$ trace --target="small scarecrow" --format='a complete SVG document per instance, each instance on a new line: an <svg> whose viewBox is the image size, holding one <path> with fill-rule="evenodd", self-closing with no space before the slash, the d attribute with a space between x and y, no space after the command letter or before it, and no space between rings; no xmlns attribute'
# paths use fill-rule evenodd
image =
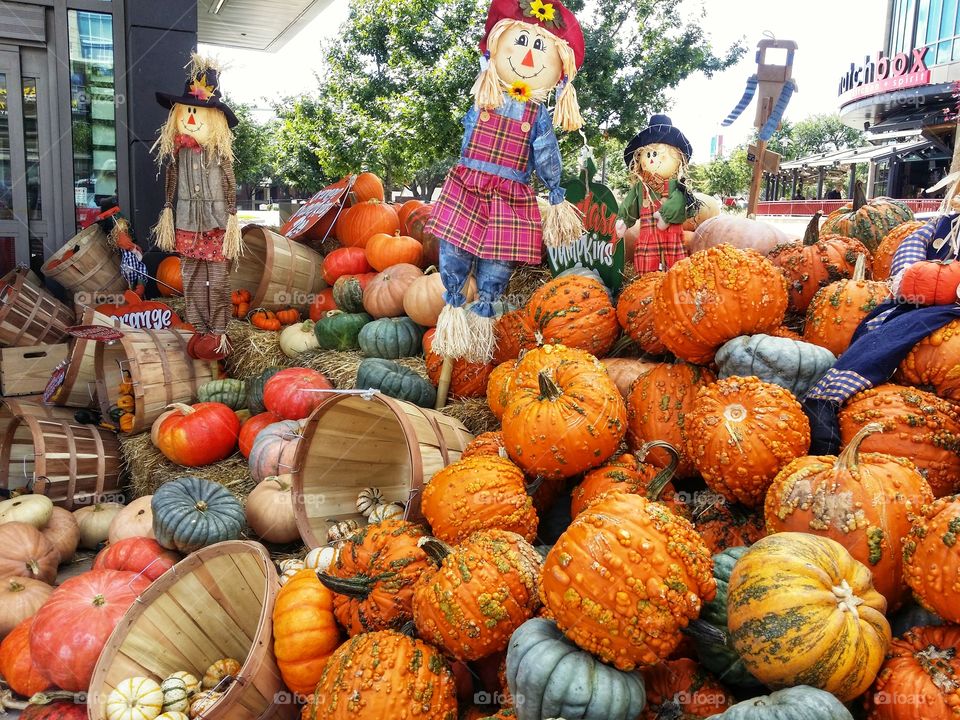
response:
<svg viewBox="0 0 960 720"><path fill-rule="evenodd" d="M697 213L698 204L686 184L687 165L692 154L692 145L667 115L651 116L648 126L629 142L624 152L624 159L634 183L621 204L618 215L618 233L621 237L636 224L637 235L634 253L634 265L638 275L667 269L688 255L683 240L683 222Z"/></svg>
<svg viewBox="0 0 960 720"><path fill-rule="evenodd" d="M143 250L134 242L129 222L121 213L117 197L113 196L102 200L100 204L101 213L96 217L96 221L105 234L110 244L121 255L120 270L130 289L142 299L145 294L145 282L148 277L146 267L143 261Z"/></svg>
<svg viewBox="0 0 960 720"><path fill-rule="evenodd" d="M238 121L232 110L223 102L219 86L219 68L210 60L195 54L192 58L189 75L181 96L158 92L156 96L160 105L171 110L154 148L158 164L166 166L166 201L154 233L159 249L180 254L186 306L186 319L197 331L187 348L196 359L219 360L230 352L226 332L232 309L228 279L230 262L242 253L241 233L236 215L236 186L233 166L232 131Z"/></svg>
<svg viewBox="0 0 960 720"><path fill-rule="evenodd" d="M483 68L472 89L475 103L462 122L465 129L459 162L449 173L426 230L440 238L440 269L446 303L438 322L433 348L447 360L464 357L474 361L488 361L494 352L494 302L501 299L512 271L518 263L541 263L544 243L553 247L575 241L583 232L581 213L566 200L561 181L561 157L553 124L571 132L583 126L573 81L584 59L584 38L576 17L557 0L494 0L490 6L481 47ZM472 272L478 285L478 300L467 312L463 287ZM533 171L549 191L549 201L541 208L531 186ZM555 89L559 90L553 118L544 103Z"/></svg>

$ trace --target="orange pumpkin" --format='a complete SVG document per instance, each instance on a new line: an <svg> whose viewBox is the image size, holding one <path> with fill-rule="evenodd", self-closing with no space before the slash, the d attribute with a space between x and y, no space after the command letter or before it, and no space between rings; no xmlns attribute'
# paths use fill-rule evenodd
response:
<svg viewBox="0 0 960 720"><path fill-rule="evenodd" d="M573 348L547 345L530 351L519 361L510 390L511 397L502 419L502 429L508 454L527 474L551 478L570 477L601 464L615 453L626 431L626 408L622 397L603 366L596 358Z"/></svg>
<svg viewBox="0 0 960 720"><path fill-rule="evenodd" d="M539 341L546 344L559 344L585 350L598 357L604 356L617 340L620 330L616 312L603 285L597 279L576 275L554 278L534 292L527 306L529 320Z"/></svg>
<svg viewBox="0 0 960 720"><path fill-rule="evenodd" d="M668 657L682 640L681 629L698 616L703 602L714 599L718 587L712 573L712 557L688 521L675 515L663 505L630 493L616 493L606 496L578 516L557 541L546 557L541 580L541 597L560 629L578 646L621 670L631 671L638 667L655 665Z"/></svg>
<svg viewBox="0 0 960 720"><path fill-rule="evenodd" d="M287 580L277 595L272 616L273 626L274 652L281 675L286 686L295 693L306 695L313 691L322 674L328 659L340 644L340 634L333 612L333 594L320 583L315 570L304 568Z"/></svg>
<svg viewBox="0 0 960 720"><path fill-rule="evenodd" d="M417 266L407 263L401 263L387 268L372 278L363 291L363 307L365 311L375 318L390 317L399 317L404 314L403 299L406 292L411 285L417 278L422 277L423 273Z"/></svg>
<svg viewBox="0 0 960 720"><path fill-rule="evenodd" d="M894 256L904 240L919 229L924 226L925 222L915 221L909 221L900 224L893 228L883 239L874 253L873 276L874 280L885 280L889 279Z"/></svg>
<svg viewBox="0 0 960 720"><path fill-rule="evenodd" d="M498 365L509 360L516 360L522 351L535 347L539 344L537 337L537 332L525 308L507 312L497 318L494 324L494 334L496 347L493 358L494 363Z"/></svg>
<svg viewBox="0 0 960 720"><path fill-rule="evenodd" d="M869 424L859 431L838 457L801 457L786 466L778 475L767 492L765 503L766 528L769 533L792 531L821 535L837 541L873 572L874 587L887 598L889 611L896 610L906 598L907 588L902 576L903 539L911 529L910 517L934 499L930 487L908 459L874 453L860 453L860 446L867 437L880 431L881 425Z"/></svg>
<svg viewBox="0 0 960 720"><path fill-rule="evenodd" d="M321 582L334 593L334 613L340 625L346 629L350 636L401 626L412 619L411 610L413 587L422 572L430 567L428 558L417 542L427 534L421 526L401 520L388 519L378 524L365 526L348 537L327 572L317 574Z"/></svg>
<svg viewBox="0 0 960 720"><path fill-rule="evenodd" d="M756 377L739 377L733 376L707 386L700 391L687 418L687 454L710 488L731 501L754 507L762 504L767 488L782 468L808 451L810 443L810 424L798 401L789 391L777 385L762 382Z"/></svg>
<svg viewBox="0 0 960 720"><path fill-rule="evenodd" d="M418 199L412 199L403 203L398 210L398 217L400 221L400 231L404 234L410 235L410 229L408 226L408 220L413 213L427 204L423 201Z"/></svg>
<svg viewBox="0 0 960 720"><path fill-rule="evenodd" d="M437 538L455 544L478 530L499 529L517 533L529 542L535 537L538 520L532 501L526 490L524 473L512 462L497 455L473 455L453 463L436 473L424 489L422 497L422 511Z"/></svg>
<svg viewBox="0 0 960 720"><path fill-rule="evenodd" d="M34 663L30 652L29 635L33 621L33 617L28 617L19 623L0 643L0 673L10 688L15 692L28 698L49 688L51 684L44 676Z"/></svg>
<svg viewBox="0 0 960 720"><path fill-rule="evenodd" d="M173 255L167 257L158 264L156 275L158 291L162 297L183 296L183 281L179 256Z"/></svg>
<svg viewBox="0 0 960 720"><path fill-rule="evenodd" d="M381 202L385 201L385 192L383 184L380 178L375 174L371 172L362 172L354 177L354 181L351 190L356 202L361 203L373 200ZM340 181L345 184L346 178Z"/></svg>
<svg viewBox="0 0 960 720"><path fill-rule="evenodd" d="M485 397L489 378L494 368L493 363L482 363L468 362L464 357L454 361L450 388L449 392L454 398ZM432 328L425 333L422 343L426 357L426 366L428 377L434 385L438 385L444 359L439 354L432 352L432 341L436 330Z"/></svg>
<svg viewBox="0 0 960 720"><path fill-rule="evenodd" d="M727 245L722 245L695 254L680 261L669 269L656 293L653 306L654 324L657 335L666 348L685 361L698 364L710 364L716 350L727 341L739 336L765 333L781 326L788 304L786 280L771 262L753 250L738 250Z"/></svg>
<svg viewBox="0 0 960 720"><path fill-rule="evenodd" d="M955 405L932 394L918 389L889 384L885 384L857 394L849 400L839 414L841 439L844 444L850 443L861 429L871 423L881 423L884 433L868 436L861 444L862 452L877 452L907 458L913 462L925 477L937 498L960 491L960 455L956 452L960 445L960 413Z"/></svg>
<svg viewBox="0 0 960 720"><path fill-rule="evenodd" d="M656 333L653 316L653 304L655 294L663 280L664 272L651 272L643 275L623 289L617 302L617 318L624 331L637 345L643 352L654 355L666 353L666 348L660 341Z"/></svg>
<svg viewBox="0 0 960 720"><path fill-rule="evenodd" d="M423 247L418 241L411 237L400 235L399 231L393 235L378 233L369 238L364 248L367 260L371 267L378 271L383 271L389 267L403 263L419 266L423 265Z"/></svg>
<svg viewBox="0 0 960 720"><path fill-rule="evenodd" d="M189 405L178 403L172 405L174 412L165 414L156 420L156 446L167 459L176 464L187 467L198 467L220 461L231 455L236 447L240 430L239 419L230 407L222 403L208 402Z"/></svg>
<svg viewBox="0 0 960 720"><path fill-rule="evenodd" d="M518 361L512 360L499 365L491 371L488 380L486 394L488 406L497 419L501 419L511 398L511 389L513 377L517 367Z"/></svg>
<svg viewBox="0 0 960 720"><path fill-rule="evenodd" d="M958 293L960 286L960 262L953 260L919 261L911 265L904 271L899 288L899 294L903 301L919 305L951 305L960 300Z"/></svg>
<svg viewBox="0 0 960 720"><path fill-rule="evenodd" d="M632 447L637 448L650 441L662 440L670 444L680 452L680 461L675 474L680 478L690 477L695 474L694 464L687 452L687 429L686 416L692 411L695 399L700 389L715 381L716 377L709 369L684 363L661 363L639 376L634 383L627 399L629 440ZM661 450L653 450L646 461L660 468L667 467L670 457Z"/></svg>
<svg viewBox="0 0 960 720"><path fill-rule="evenodd" d="M941 498L923 507L918 515L914 517L910 533L904 540L903 569L906 582L921 605L951 623L960 623L960 605L956 601L956 593L960 583L960 550L957 543L960 530L960 496L950 496Z"/></svg>
<svg viewBox="0 0 960 720"><path fill-rule="evenodd" d="M516 533L493 529L472 534L454 548L434 538L427 540L423 546L437 566L424 572L414 588L413 615L419 637L435 645L449 656L461 661L479 660L506 649L511 636L518 627L533 616L540 604L537 588L542 562L536 550Z"/></svg>
<svg viewBox="0 0 960 720"><path fill-rule="evenodd" d="M334 235L344 247L355 247L364 248L371 237L379 233L385 233L391 236L399 230L400 222L396 210L391 206L378 199L369 199L342 211L334 227Z"/></svg>
<svg viewBox="0 0 960 720"><path fill-rule="evenodd" d="M817 212L809 224L803 239L794 243L779 246L767 256L783 273L788 281L790 308L794 312L805 312L815 294L822 288L833 282L853 276L857 259L861 254L866 260L865 268L868 273L872 264L872 256L864 244L857 239L833 234L821 234L819 226L822 213Z"/></svg>
<svg viewBox="0 0 960 720"><path fill-rule="evenodd" d="M667 661L651 668L646 668L642 671L647 697L647 703L643 713L637 720L660 720L671 717L687 720L715 717L737 702L733 695L711 674L689 657Z"/></svg>
<svg viewBox="0 0 960 720"><path fill-rule="evenodd" d="M333 297L333 288L323 288L314 298L309 307L309 318L315 322L321 319L328 311L337 309L337 305Z"/></svg>
<svg viewBox="0 0 960 720"><path fill-rule="evenodd" d="M468 444L464 449L461 455L461 459L467 458L475 455L479 456L488 455L506 457L506 451L504 446L502 433L498 431L490 431L478 435L472 440Z"/></svg>
<svg viewBox="0 0 960 720"><path fill-rule="evenodd" d="M818 291L808 307L804 332L804 340L828 349L837 356L841 355L849 346L855 332L864 318L879 305L892 297L890 287L886 282L865 280L863 260L858 261L852 277L832 283Z"/></svg>
<svg viewBox="0 0 960 720"><path fill-rule="evenodd" d="M960 360L956 354L960 348L960 320L955 320L936 330L917 344L900 364L897 379L909 385L932 388L938 397L956 402L960 401Z"/></svg>
<svg viewBox="0 0 960 720"><path fill-rule="evenodd" d="M731 504L718 494L711 491L696 493L690 508L690 514L695 528L713 556L731 548L751 545L766 535L765 523L762 513L752 511L739 505Z"/></svg>

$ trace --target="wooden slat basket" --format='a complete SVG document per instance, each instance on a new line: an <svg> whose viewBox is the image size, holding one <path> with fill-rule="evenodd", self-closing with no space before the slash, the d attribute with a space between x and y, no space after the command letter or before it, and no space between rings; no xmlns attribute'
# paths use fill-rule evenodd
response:
<svg viewBox="0 0 960 720"><path fill-rule="evenodd" d="M98 346L103 345L100 349L106 365L115 364L125 358L122 346L117 342L107 344L80 338L72 338L66 374L62 385L52 397L52 402L59 406L78 408L94 408L98 406L95 360ZM97 313L93 308L87 307L83 309L79 324L123 328L123 324L118 319Z"/></svg>
<svg viewBox="0 0 960 720"><path fill-rule="evenodd" d="M0 279L0 347L15 347L58 343L67 336L66 329L74 324L74 313L45 289L33 282L37 277L25 268L16 268Z"/></svg>
<svg viewBox="0 0 960 720"><path fill-rule="evenodd" d="M92 720L106 720L106 701L109 694L122 680L135 676L150 677L159 682L176 671L187 671L199 678L209 665L222 658L233 658L243 663L240 671L214 706L199 716L204 720L292 720L300 714L291 694L285 690L273 653L272 613L279 582L272 563L264 547L254 542L228 541L197 550L153 582L120 621L100 655L89 689L88 716Z"/></svg>
<svg viewBox="0 0 960 720"><path fill-rule="evenodd" d="M378 393L367 395L345 392L331 395L308 419L298 446L293 473L295 510L298 529L304 543L312 548L326 544L327 529L335 522L348 519L364 520L356 511L356 500L361 489L372 486L382 490L385 501L408 503L408 519L421 520L420 495L423 487L438 471L459 459L463 450L473 437L457 419Z"/></svg>
<svg viewBox="0 0 960 720"><path fill-rule="evenodd" d="M120 256L110 245L104 232L98 224L94 223L73 237L43 264L41 272L49 279L57 282L84 304L93 305L116 301L109 299L123 293L127 288L127 284L120 271ZM73 254L64 260L64 255L72 250Z"/></svg>
<svg viewBox="0 0 960 720"><path fill-rule="evenodd" d="M172 330L156 330L144 328L136 330L124 330L124 335L118 342L119 348L115 353L102 343L95 343L94 358L97 395L101 410L106 418L118 402L120 383L126 378L132 383L135 402L135 419L130 434L149 431L154 420L172 403L195 403L199 386L214 378L216 364L192 359L187 352L187 344L191 336L188 332Z"/></svg>
<svg viewBox="0 0 960 720"><path fill-rule="evenodd" d="M34 492L48 496L57 505L68 509L92 503L106 496L116 496L120 493L121 480L120 476L121 460L118 440L114 434L96 426L77 423L72 410L44 405L31 401L7 399L0 406L0 488L12 490L32 484Z"/></svg>
<svg viewBox="0 0 960 720"><path fill-rule="evenodd" d="M230 282L232 290L247 289L252 295L251 308L261 307L272 310L293 306L304 312L316 295L326 287L322 274L323 256L305 245L297 242L257 225L250 225L243 229L244 252L231 272Z"/></svg>

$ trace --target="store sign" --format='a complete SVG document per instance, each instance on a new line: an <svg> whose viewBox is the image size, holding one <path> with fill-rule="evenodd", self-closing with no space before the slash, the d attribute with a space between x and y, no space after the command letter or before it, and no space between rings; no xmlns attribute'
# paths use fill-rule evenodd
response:
<svg viewBox="0 0 960 720"><path fill-rule="evenodd" d="M878 52L875 59L868 56L862 66L851 63L849 71L841 79L838 92L841 106L858 100L884 93L927 85L930 81L931 73L924 60L930 48L914 48L910 55L903 53L887 58L882 51Z"/></svg>

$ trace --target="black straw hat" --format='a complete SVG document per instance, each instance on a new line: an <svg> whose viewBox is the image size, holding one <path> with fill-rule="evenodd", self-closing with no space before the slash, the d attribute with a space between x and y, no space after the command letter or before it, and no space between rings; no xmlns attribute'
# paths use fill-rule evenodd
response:
<svg viewBox="0 0 960 720"><path fill-rule="evenodd" d="M219 86L219 74L217 69L208 67L200 70L186 81L183 94L179 96L168 93L157 92L156 97L159 104L163 107L170 109L175 104L179 104L198 107L206 107L219 109L225 114L229 127L233 128L238 124L238 120L232 109L223 102Z"/></svg>
<svg viewBox="0 0 960 720"><path fill-rule="evenodd" d="M692 146L682 132L673 125L671 120L668 116L661 114L655 114L650 119L648 126L635 136L628 144L624 152L624 161L628 168L632 167L634 154L639 148L653 144L665 144L678 148L689 160L692 155Z"/></svg>

